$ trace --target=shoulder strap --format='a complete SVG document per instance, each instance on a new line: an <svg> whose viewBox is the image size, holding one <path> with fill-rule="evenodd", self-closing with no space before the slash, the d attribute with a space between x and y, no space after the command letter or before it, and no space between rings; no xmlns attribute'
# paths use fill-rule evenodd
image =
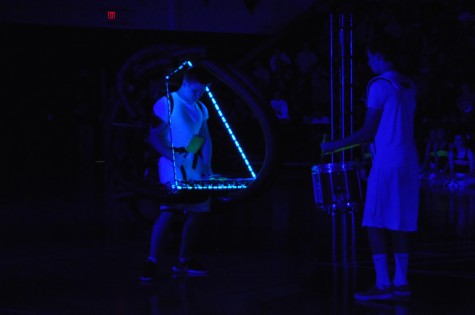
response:
<svg viewBox="0 0 475 315"><path fill-rule="evenodd" d="M367 93L369 96L369 90L371 86L375 81L382 80L387 82L393 86L397 89L396 85L394 83L391 79L381 76L377 76L370 80L368 84L367 85Z"/></svg>
<svg viewBox="0 0 475 315"><path fill-rule="evenodd" d="M376 81L381 79L386 81L390 83L396 90L400 90L402 88L406 89L414 87L411 81L407 79L403 79L399 80L395 79L390 76L387 76L383 74L375 77L368 82L367 88L369 91L369 87Z"/></svg>

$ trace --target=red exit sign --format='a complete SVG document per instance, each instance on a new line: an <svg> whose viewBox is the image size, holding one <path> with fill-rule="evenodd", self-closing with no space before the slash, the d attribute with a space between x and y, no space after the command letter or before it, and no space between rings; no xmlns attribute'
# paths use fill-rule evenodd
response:
<svg viewBox="0 0 475 315"><path fill-rule="evenodd" d="M108 10L106 13L106 17L108 21L113 21L117 20L117 11L112 10Z"/></svg>

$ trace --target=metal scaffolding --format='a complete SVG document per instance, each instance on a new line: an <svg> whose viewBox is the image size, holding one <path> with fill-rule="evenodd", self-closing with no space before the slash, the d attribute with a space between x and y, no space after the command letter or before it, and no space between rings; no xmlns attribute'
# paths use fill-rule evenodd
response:
<svg viewBox="0 0 475 315"><path fill-rule="evenodd" d="M340 139L352 133L354 128L353 123L353 21L351 12L342 12L335 3L330 10L330 89L331 123L330 135L332 140ZM332 154L332 162L344 162L348 160L353 160L353 150L343 151Z"/></svg>

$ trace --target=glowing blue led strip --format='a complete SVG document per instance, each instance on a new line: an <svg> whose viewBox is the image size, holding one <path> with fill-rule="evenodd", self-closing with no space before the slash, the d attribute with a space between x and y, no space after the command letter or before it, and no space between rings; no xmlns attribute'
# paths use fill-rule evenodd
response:
<svg viewBox="0 0 475 315"><path fill-rule="evenodd" d="M207 88L206 86L206 91L214 106L226 129L234 143L236 147L247 167L250 173L253 178L256 178L256 175L246 156L239 143L232 130L222 112L220 109L218 104L211 91L208 86Z"/></svg>
<svg viewBox="0 0 475 315"><path fill-rule="evenodd" d="M184 190L221 190L244 189L248 187L254 179L243 179L239 180L235 179L232 179L228 182L221 182L219 181L214 183L209 181L200 182L186 181L181 182L177 189Z"/></svg>
<svg viewBox="0 0 475 315"><path fill-rule="evenodd" d="M175 149L173 143L172 131L171 126L171 116L172 112L171 108L170 97L173 97L170 95L169 86L169 81L171 76L182 70L185 66L192 67L192 63L189 61L185 61L171 73L165 77L166 82L166 91L168 110L168 123L170 130L170 142L172 154L173 169L174 177L174 185L171 186L174 187L178 187L178 182L176 168Z"/></svg>
<svg viewBox="0 0 475 315"><path fill-rule="evenodd" d="M167 82L170 78L172 76L183 69L186 66L191 67L193 66L191 62L190 61L186 61L184 62L177 68L171 73L170 74L166 76L166 77Z"/></svg>
<svg viewBox="0 0 475 315"><path fill-rule="evenodd" d="M168 105L168 121L170 128L170 138L174 170L174 184L171 188L180 190L183 189L191 190L195 189L204 190L215 190L238 189L244 189L248 187L248 183L232 184L226 184L222 183L219 185L179 185L176 172L176 166L171 128L171 105L169 99L170 95L168 82L171 76L182 70L186 66L191 67L194 65L189 61L185 61L176 69L171 73L165 77L166 81L166 90ZM221 110L209 87L206 87L206 91L215 108L227 131L241 156L253 179L255 179L256 175L246 156L233 132Z"/></svg>

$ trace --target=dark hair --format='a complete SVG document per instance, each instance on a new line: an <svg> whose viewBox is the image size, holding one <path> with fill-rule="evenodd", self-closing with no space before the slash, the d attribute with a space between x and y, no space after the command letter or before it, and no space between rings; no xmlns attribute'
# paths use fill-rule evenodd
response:
<svg viewBox="0 0 475 315"><path fill-rule="evenodd" d="M373 54L378 53L382 55L386 61L392 62L397 67L401 58L401 44L399 40L395 37L389 34L382 33L373 36L369 38L366 46L369 51Z"/></svg>
<svg viewBox="0 0 475 315"><path fill-rule="evenodd" d="M210 83L211 83L212 77L210 73L203 67L199 65L197 65L191 67L187 69L184 75L184 79L188 82L197 82L206 85Z"/></svg>
<svg viewBox="0 0 475 315"><path fill-rule="evenodd" d="M395 69L410 76L416 74L419 67L418 60L418 55L419 51L418 44L416 45L414 40L409 40L405 38L392 35L382 31L376 31L367 40L366 48L372 53L380 53L386 61L392 62Z"/></svg>

